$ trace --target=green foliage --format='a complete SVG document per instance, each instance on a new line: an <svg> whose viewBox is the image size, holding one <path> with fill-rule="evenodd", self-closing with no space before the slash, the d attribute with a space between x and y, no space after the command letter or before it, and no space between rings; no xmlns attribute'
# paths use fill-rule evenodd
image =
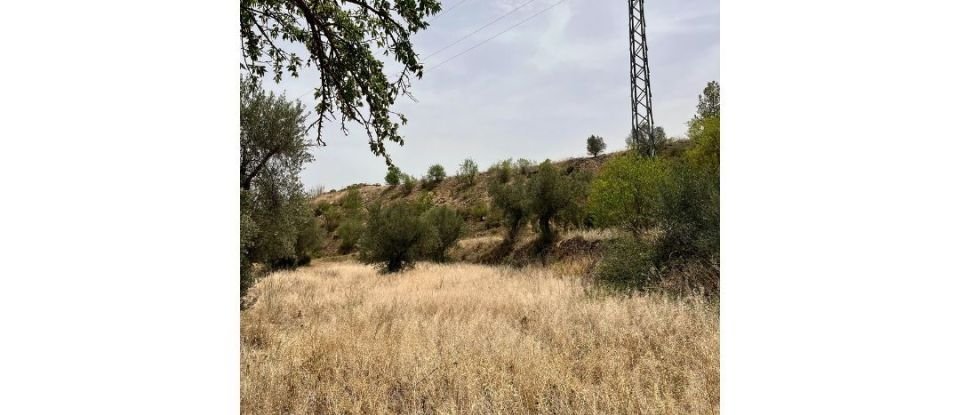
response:
<svg viewBox="0 0 960 415"><path fill-rule="evenodd" d="M415 201L412 202L417 214L423 214L434 206L433 200L433 196L429 193L420 193L417 197Z"/></svg>
<svg viewBox="0 0 960 415"><path fill-rule="evenodd" d="M503 184L508 182L512 176L513 164L512 159L508 159L493 164L488 170L488 174L493 182Z"/></svg>
<svg viewBox="0 0 960 415"><path fill-rule="evenodd" d="M688 136L692 144L691 148L686 152L686 156L691 164L714 174L719 175L720 163L720 116L709 116L708 117L692 120L689 125Z"/></svg>
<svg viewBox="0 0 960 415"><path fill-rule="evenodd" d="M568 183L571 189L572 201L567 207L559 212L556 218L556 222L566 228L572 227L581 228L585 227L589 228L593 226L593 221L587 208L587 198L592 180L592 174L585 171L582 171L571 174Z"/></svg>
<svg viewBox="0 0 960 415"><path fill-rule="evenodd" d="M536 216L540 238L541 247L553 242L555 238L555 234L551 226L551 221L555 219L557 215L575 206L575 185L572 178L562 175L550 160L546 160L539 165L537 173L529 180L526 195L529 199L528 204L529 213Z"/></svg>
<svg viewBox="0 0 960 415"><path fill-rule="evenodd" d="M464 220L451 208L444 206L438 206L430 209L423 214L423 217L427 232L424 243L422 253L426 256L438 262L442 262L446 260L446 253L449 248L453 246L462 235L464 231Z"/></svg>
<svg viewBox="0 0 960 415"><path fill-rule="evenodd" d="M606 149L606 145L603 138L595 135L591 135L587 140L587 149L588 153L594 157L598 155Z"/></svg>
<svg viewBox="0 0 960 415"><path fill-rule="evenodd" d="M446 176L446 172L442 165L438 164L435 164L429 167L426 180L432 185L438 184L444 180Z"/></svg>
<svg viewBox="0 0 960 415"><path fill-rule="evenodd" d="M385 176L385 183L391 186L395 186L400 184L401 178L401 172L398 168L394 166L390 166L386 175Z"/></svg>
<svg viewBox="0 0 960 415"><path fill-rule="evenodd" d="M340 205L346 217L353 218L361 216L362 200L359 190L355 188L352 188L344 195L340 201Z"/></svg>
<svg viewBox="0 0 960 415"><path fill-rule="evenodd" d="M695 115L694 120L701 120L710 117L720 117L720 90L719 83L715 81L710 81L698 98L697 114Z"/></svg>
<svg viewBox="0 0 960 415"><path fill-rule="evenodd" d="M478 173L478 166L473 160L468 158L460 165L458 172L458 179L463 183L469 185L474 185L476 177Z"/></svg>
<svg viewBox="0 0 960 415"><path fill-rule="evenodd" d="M409 195L416 188L417 184L417 180L413 176L406 174L401 174L402 184L402 188L405 195Z"/></svg>
<svg viewBox="0 0 960 415"><path fill-rule="evenodd" d="M532 173L532 168L535 164L534 162L523 158L521 158L516 161L515 166L515 170L521 174L526 175Z"/></svg>
<svg viewBox="0 0 960 415"><path fill-rule="evenodd" d="M312 222L312 213L306 202L306 195L299 180L299 174L304 164L312 160L305 137L305 110L300 104L287 101L285 97L265 92L255 80L242 78L240 96L240 140L241 150L240 171L241 255L240 284L242 294L253 282L253 263L260 263L272 268L291 266L303 262L307 241L298 242L305 227Z"/></svg>
<svg viewBox="0 0 960 415"><path fill-rule="evenodd" d="M659 274L650 255L651 250L650 246L631 236L615 239L606 247L604 254L595 271L597 278L617 288L626 289L644 289L658 280Z"/></svg>
<svg viewBox="0 0 960 415"><path fill-rule="evenodd" d="M344 217L343 210L337 206L326 202L322 202L317 205L314 212L315 216L321 218L323 226L327 232L333 232L340 224Z"/></svg>
<svg viewBox="0 0 960 415"><path fill-rule="evenodd" d="M354 249L362 237L364 230L363 223L358 219L352 218L342 222L336 230L336 235L340 241L339 250L342 253L349 253Z"/></svg>
<svg viewBox="0 0 960 415"><path fill-rule="evenodd" d="M656 154L661 153L668 140L665 131L662 127L654 127L652 140L645 135L646 124L642 124L639 130L636 130L627 136L626 143L629 149L644 155L649 155L652 147L652 151Z"/></svg>
<svg viewBox="0 0 960 415"><path fill-rule="evenodd" d="M461 209L461 215L472 220L477 221L481 220L489 214L489 209L488 205L481 200L476 200Z"/></svg>
<svg viewBox="0 0 960 415"><path fill-rule="evenodd" d="M597 177L593 180L588 199L589 210L599 226L622 226L637 235L655 226L656 212L659 208L658 193L666 173L666 161L659 159L641 159L634 153L628 153L608 160L602 167Z"/></svg>
<svg viewBox="0 0 960 415"><path fill-rule="evenodd" d="M505 239L506 243L511 244L515 241L520 231L529 218L530 212L529 202L526 195L527 191L526 181L521 177L519 177L514 180L506 183L495 180L489 185L488 191L492 198L492 204L507 227L507 235Z"/></svg>
<svg viewBox="0 0 960 415"><path fill-rule="evenodd" d="M380 264L386 272L397 272L413 264L428 235L427 227L420 215L415 204L402 200L387 206L374 205L369 211L369 217L360 246L361 260L370 263Z"/></svg>
<svg viewBox="0 0 960 415"><path fill-rule="evenodd" d="M266 75L268 68L274 75L274 80L279 83L285 73L296 78L305 64L319 70L319 78L313 95L316 101L315 109L320 121L340 116L342 122L353 121L361 124L368 133L371 151L375 154L384 156L388 165L392 165L385 149L385 141L404 143L398 132L400 124L407 123L403 114L395 122L391 108L398 95L408 92L411 76L422 77L423 67L411 41L411 35L428 27L428 17L441 11L439 0L351 0L344 2L288 0L240 0L240 27L242 68L256 79ZM390 80L384 70L384 64L378 57L386 50L403 68L396 80ZM298 56L296 50L307 50L307 56ZM318 128L317 140L321 142L322 128Z"/></svg>
<svg viewBox="0 0 960 415"><path fill-rule="evenodd" d="M309 264L311 258L320 254L326 234L325 230L319 218L313 217L305 221L302 225L296 241L295 251L298 259L298 265L302 265Z"/></svg>
<svg viewBox="0 0 960 415"><path fill-rule="evenodd" d="M692 260L715 261L719 253L719 176L677 161L640 157L628 154L607 162L591 186L589 198L590 211L598 224L608 226L622 226L630 231L634 240L652 239L650 243L633 254L642 255L656 268L668 267L675 263ZM645 279L651 278L649 274L644 274Z"/></svg>

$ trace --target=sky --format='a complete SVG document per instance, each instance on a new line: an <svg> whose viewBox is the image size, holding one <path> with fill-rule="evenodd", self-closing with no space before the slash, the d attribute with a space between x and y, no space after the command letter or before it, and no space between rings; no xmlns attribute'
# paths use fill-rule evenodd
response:
<svg viewBox="0 0 960 415"><path fill-rule="evenodd" d="M483 170L498 160L523 158L536 161L586 156L586 138L592 134L604 137L610 152L624 148L631 123L627 2L622 0L565 0L523 24L432 70L430 66L439 64L552 5L558 0L534 0L530 3L470 37L426 59L424 78L413 80L411 91L416 101L400 96L393 109L407 116L409 122L400 129L406 145L388 144L388 152L401 170L416 177L424 176L430 165L440 163L451 176L465 158L472 158ZM672 137L685 136L686 124L696 110L697 98L709 80L719 80L719 54L720 32L719 0L654 0L645 2L654 121ZM386 168L384 160L370 153L367 137L359 125L349 125L349 136L332 124L322 132L327 146L311 149L315 159L300 173L305 188L339 189L353 183L382 183ZM530 0L450 0L443 2L446 10L413 38L415 49L423 58ZM286 77L278 84L265 79L264 88L303 100L311 110L312 86L317 84L317 70L304 70L297 79ZM387 74L397 73L398 64L387 63Z"/></svg>

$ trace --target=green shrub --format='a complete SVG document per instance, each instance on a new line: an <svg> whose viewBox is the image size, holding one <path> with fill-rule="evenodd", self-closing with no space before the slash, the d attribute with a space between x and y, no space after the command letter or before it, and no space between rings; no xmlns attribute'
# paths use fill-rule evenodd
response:
<svg viewBox="0 0 960 415"><path fill-rule="evenodd" d="M319 215L322 220L322 223L327 232L333 232L337 229L344 218L343 210L337 206L327 203L323 203L317 207L315 214L319 211Z"/></svg>
<svg viewBox="0 0 960 415"><path fill-rule="evenodd" d="M413 264L428 234L427 229L414 204L406 201L399 201L387 206L374 205L369 212L369 217L360 246L361 260L368 263L380 264L386 272L397 272Z"/></svg>
<svg viewBox="0 0 960 415"><path fill-rule="evenodd" d="M693 259L705 259L715 257L719 252L719 177L676 161L624 155L606 163L592 184L589 198L590 212L601 226L622 226L631 232L634 238L640 239L649 234L655 236L651 246L650 258L656 266L667 266L669 262Z"/></svg>
<svg viewBox="0 0 960 415"><path fill-rule="evenodd" d="M436 164L429 167L426 179L432 186L438 184L444 180L446 176L446 172L442 165Z"/></svg>
<svg viewBox="0 0 960 415"><path fill-rule="evenodd" d="M522 158L515 163L515 169L519 174L526 175L532 173L532 168L535 164L535 162Z"/></svg>
<svg viewBox="0 0 960 415"><path fill-rule="evenodd" d="M688 136L692 145L687 151L685 155L691 164L714 174L719 175L720 163L720 117L717 115L691 121L688 132Z"/></svg>
<svg viewBox="0 0 960 415"><path fill-rule="evenodd" d="M326 233L319 219L314 217L305 221L297 237L295 252L298 259L298 265L302 265L309 264L311 258L320 254L323 244L323 240Z"/></svg>
<svg viewBox="0 0 960 415"><path fill-rule="evenodd" d="M467 218L474 220L480 220L489 214L489 209L488 205L481 200L477 200L472 202L463 208L461 210L461 215Z"/></svg>
<svg viewBox="0 0 960 415"><path fill-rule="evenodd" d="M413 201L413 205L418 215L422 214L426 212L434 206L433 200L433 196L429 193L422 193L417 196L416 201Z"/></svg>
<svg viewBox="0 0 960 415"><path fill-rule="evenodd" d="M603 138L595 135L591 135L587 140L587 149L588 153L594 157L598 155L606 149L606 145Z"/></svg>
<svg viewBox="0 0 960 415"><path fill-rule="evenodd" d="M453 246L462 235L464 230L464 220L452 209L445 206L438 206L430 209L423 214L424 222L427 228L427 235L424 243L422 252L425 256L438 262L442 262L446 260L446 253L449 248Z"/></svg>
<svg viewBox="0 0 960 415"><path fill-rule="evenodd" d="M471 185L475 183L475 180L478 173L478 167L476 163L471 159L465 159L463 163L460 166L458 172L458 178L463 184Z"/></svg>
<svg viewBox="0 0 960 415"><path fill-rule="evenodd" d="M487 171L492 183L499 183L501 184L506 183L511 179L513 164L512 159L508 159L493 164Z"/></svg>
<svg viewBox="0 0 960 415"><path fill-rule="evenodd" d="M363 235L364 229L362 222L357 219L348 219L341 224L336 230L336 235L340 241L339 249L341 253L348 253L354 249Z"/></svg>
<svg viewBox="0 0 960 415"><path fill-rule="evenodd" d="M627 289L643 289L648 287L659 279L659 274L650 255L650 247L632 236L628 236L611 241L606 248L603 255L594 272L598 280L608 283L616 288Z"/></svg>
<svg viewBox="0 0 960 415"><path fill-rule="evenodd" d="M409 195L411 193L415 190L417 184L417 180L413 176L406 174L401 174L402 185L403 191L405 195Z"/></svg>
<svg viewBox="0 0 960 415"><path fill-rule="evenodd" d="M388 171L385 177L385 183L391 186L395 186L400 184L401 178L401 173L399 169L394 166L388 167Z"/></svg>
<svg viewBox="0 0 960 415"><path fill-rule="evenodd" d="M637 237L655 226L659 208L660 189L669 171L665 161L660 159L640 158L634 153L627 153L609 160L603 166L591 185L588 200L589 210L599 226L620 226L630 231Z"/></svg>
<svg viewBox="0 0 960 415"><path fill-rule="evenodd" d="M342 198L340 201L340 205L345 215L346 216L351 218L359 216L362 206L362 199L359 190L355 188L351 188Z"/></svg>

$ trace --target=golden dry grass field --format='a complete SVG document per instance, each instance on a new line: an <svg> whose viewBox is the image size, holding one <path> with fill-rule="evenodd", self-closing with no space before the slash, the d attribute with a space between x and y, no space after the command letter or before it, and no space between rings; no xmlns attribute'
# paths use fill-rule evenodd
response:
<svg viewBox="0 0 960 415"><path fill-rule="evenodd" d="M346 263L323 263L293 271L276 273L258 282L249 295L253 302L241 315L241 410L243 414L386 413L433 413L706 414L719 412L719 305L696 299L678 300L662 296L601 294L579 278L557 276L545 269L516 269L464 264L445 265L423 264L400 275L379 275L370 266Z"/></svg>

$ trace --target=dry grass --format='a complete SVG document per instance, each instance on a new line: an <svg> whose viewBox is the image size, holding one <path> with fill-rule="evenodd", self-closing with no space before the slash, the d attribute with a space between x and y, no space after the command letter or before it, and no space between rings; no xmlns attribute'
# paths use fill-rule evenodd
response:
<svg viewBox="0 0 960 415"><path fill-rule="evenodd" d="M719 412L719 307L697 300L679 301L660 296L602 296L576 278L559 277L544 269L515 270L477 265L422 265L399 276L377 275L371 267L349 263L325 263L297 271L277 273L259 282L250 293L256 300L241 316L241 411L246 414L369 413L611 413L686 414Z"/></svg>

